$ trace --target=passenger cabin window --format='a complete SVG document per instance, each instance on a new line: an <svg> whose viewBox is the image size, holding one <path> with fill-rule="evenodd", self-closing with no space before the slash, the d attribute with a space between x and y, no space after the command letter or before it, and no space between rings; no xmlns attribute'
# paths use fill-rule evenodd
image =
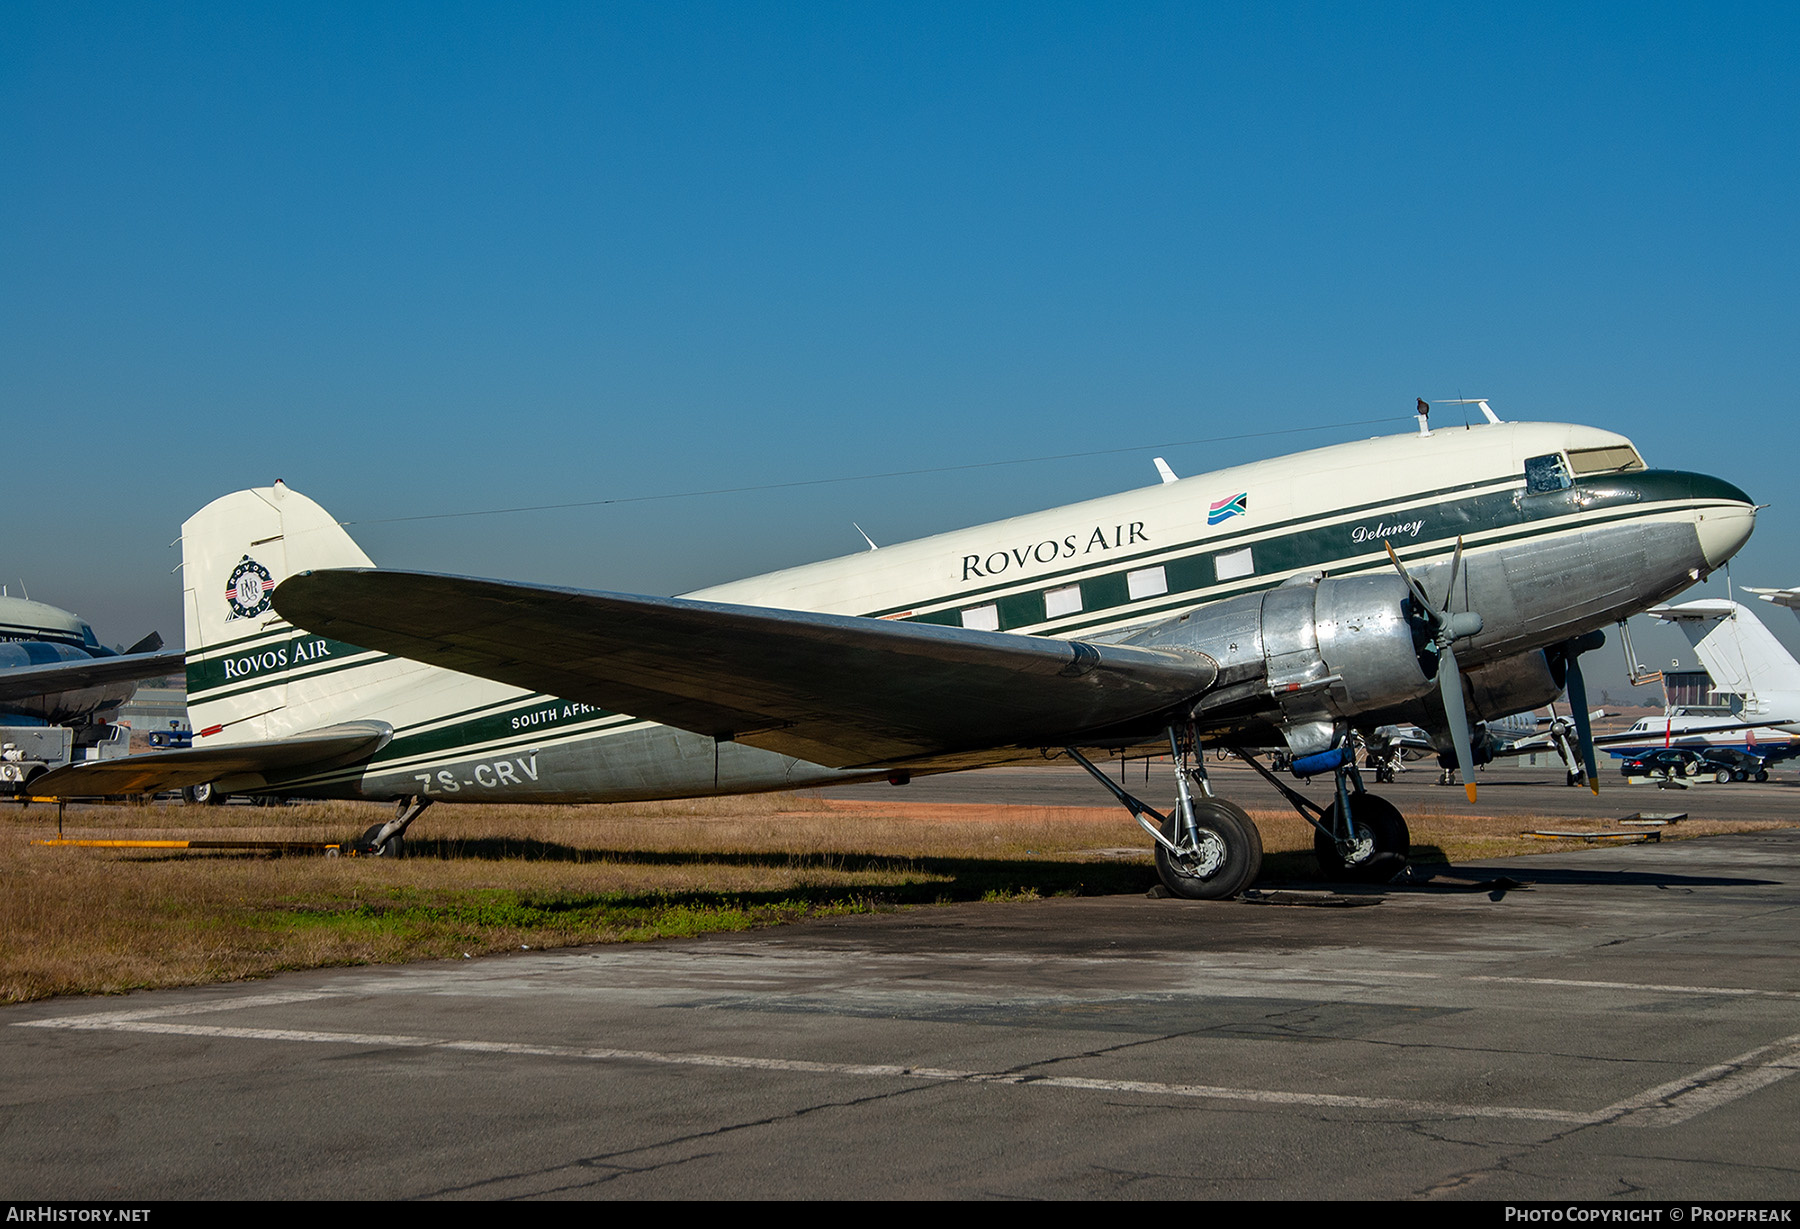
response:
<svg viewBox="0 0 1800 1229"><path fill-rule="evenodd" d="M1592 474L1640 471L1647 467L1633 446L1619 446L1569 450L1568 457L1573 473L1578 477Z"/></svg>
<svg viewBox="0 0 1800 1229"><path fill-rule="evenodd" d="M1254 574L1255 567L1251 548L1246 547L1237 551L1215 556L1216 573L1219 580L1224 581Z"/></svg>
<svg viewBox="0 0 1800 1229"><path fill-rule="evenodd" d="M1169 589L1166 571L1162 565L1128 572L1126 576L1129 601L1134 601L1167 593Z"/></svg>
<svg viewBox="0 0 1800 1229"><path fill-rule="evenodd" d="M962 626L980 630L999 631L999 618L997 605L991 603L973 608L964 609L961 613Z"/></svg>
<svg viewBox="0 0 1800 1229"><path fill-rule="evenodd" d="M1574 484L1567 465L1561 453L1554 453L1527 459L1525 463L1526 493L1544 493L1569 489Z"/></svg>
<svg viewBox="0 0 1800 1229"><path fill-rule="evenodd" d="M1082 593L1079 584L1074 584L1045 591L1046 617L1052 619L1080 612L1083 608Z"/></svg>

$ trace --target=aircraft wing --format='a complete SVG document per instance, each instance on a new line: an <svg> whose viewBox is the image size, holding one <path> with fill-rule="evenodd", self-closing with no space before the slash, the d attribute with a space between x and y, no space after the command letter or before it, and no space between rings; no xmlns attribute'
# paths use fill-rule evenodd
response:
<svg viewBox="0 0 1800 1229"><path fill-rule="evenodd" d="M184 668L184 654L178 651L137 653L55 662L0 671L0 701L14 701L128 680L158 677L179 672Z"/></svg>
<svg viewBox="0 0 1800 1229"><path fill-rule="evenodd" d="M372 755L392 738L392 726L380 721L354 721L281 739L141 753L116 759L75 763L44 773L29 785L33 796L74 797L155 792L243 776L265 776L304 769L333 767Z"/></svg>
<svg viewBox="0 0 1800 1229"><path fill-rule="evenodd" d="M458 577L365 569L304 572L279 585L273 602L283 618L320 635L834 767L869 766L996 748L1056 745L1172 710L1203 692L1217 677L1218 665L1204 654L1082 642L877 619L523 585Z"/></svg>
<svg viewBox="0 0 1800 1229"><path fill-rule="evenodd" d="M1647 732L1623 732L1594 736L1593 743L1596 748L1617 755L1624 753L1609 749L1621 747L1661 746L1665 738L1665 731L1654 730ZM1782 724L1779 720L1762 719L1754 721L1726 722L1717 725L1673 731L1673 745L1681 746L1683 739L1704 735L1747 731ZM1491 753L1495 759L1556 750L1555 741L1548 735L1535 735L1494 749Z"/></svg>

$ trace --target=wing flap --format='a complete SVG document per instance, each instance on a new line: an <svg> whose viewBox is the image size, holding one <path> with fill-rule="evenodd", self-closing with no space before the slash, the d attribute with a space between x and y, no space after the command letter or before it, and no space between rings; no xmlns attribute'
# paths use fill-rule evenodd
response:
<svg viewBox="0 0 1800 1229"><path fill-rule="evenodd" d="M1059 745L1083 733L1141 719L1189 701L1217 678L1217 664L1203 655L847 616L522 585L458 577L364 569L303 572L281 584L273 600L283 618L318 634L728 740L735 740L835 767L861 766L997 747Z"/></svg>
<svg viewBox="0 0 1800 1229"><path fill-rule="evenodd" d="M30 784L33 796L74 797L155 792L244 776L266 778L303 769L323 769L367 757L382 748L392 738L392 726L380 721L359 721L328 727L283 739L142 753L117 759L72 764L45 773Z"/></svg>

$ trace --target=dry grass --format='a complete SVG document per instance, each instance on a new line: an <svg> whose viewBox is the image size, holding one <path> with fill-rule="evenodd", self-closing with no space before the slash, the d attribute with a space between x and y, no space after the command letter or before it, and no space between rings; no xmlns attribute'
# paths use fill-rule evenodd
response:
<svg viewBox="0 0 1800 1229"><path fill-rule="evenodd" d="M1155 882L1143 836L1118 813L1105 809L906 804L769 795L683 802L555 807L439 806L413 827L404 861L287 854L34 847L30 840L55 835L55 810L44 806L0 812L0 1001L240 979L296 968L399 961L749 928L809 916L945 901L1142 892ZM274 809L90 806L68 809L67 835L99 839L211 838L283 841L340 841L391 815L376 804L323 803ZM1459 862L1556 847L1517 836L1521 829L1571 821L1484 817L1426 810L1410 815L1415 860ZM1290 812L1257 811L1266 851L1264 882L1312 877L1311 831ZM1747 830L1772 823L1683 824L1680 835Z"/></svg>

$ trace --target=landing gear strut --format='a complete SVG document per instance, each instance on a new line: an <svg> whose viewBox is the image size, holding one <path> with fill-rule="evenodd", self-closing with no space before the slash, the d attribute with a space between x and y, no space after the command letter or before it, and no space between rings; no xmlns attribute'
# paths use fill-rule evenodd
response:
<svg viewBox="0 0 1800 1229"><path fill-rule="evenodd" d="M1334 759L1331 752L1308 758L1308 766L1319 772L1333 771L1336 797L1333 806L1323 809L1283 783L1249 753L1240 751L1241 756L1279 791L1315 830L1314 851L1322 872L1329 879L1354 882L1389 882L1406 868L1411 836L1401 813L1386 800L1365 791L1352 754L1346 749Z"/></svg>
<svg viewBox="0 0 1800 1229"><path fill-rule="evenodd" d="M419 795L401 798L397 803L395 817L386 823L371 826L351 846L357 855L396 858L405 857L404 834L406 830L433 802L430 798Z"/></svg>
<svg viewBox="0 0 1800 1229"><path fill-rule="evenodd" d="M1177 802L1172 814L1164 815L1127 792L1072 746L1064 750L1110 792L1155 840L1155 858L1159 879L1170 894L1193 900L1216 900L1233 898L1254 882L1260 870L1262 846L1259 830L1243 809L1212 795L1196 740L1190 733L1186 739L1172 726L1167 733L1176 769Z"/></svg>

